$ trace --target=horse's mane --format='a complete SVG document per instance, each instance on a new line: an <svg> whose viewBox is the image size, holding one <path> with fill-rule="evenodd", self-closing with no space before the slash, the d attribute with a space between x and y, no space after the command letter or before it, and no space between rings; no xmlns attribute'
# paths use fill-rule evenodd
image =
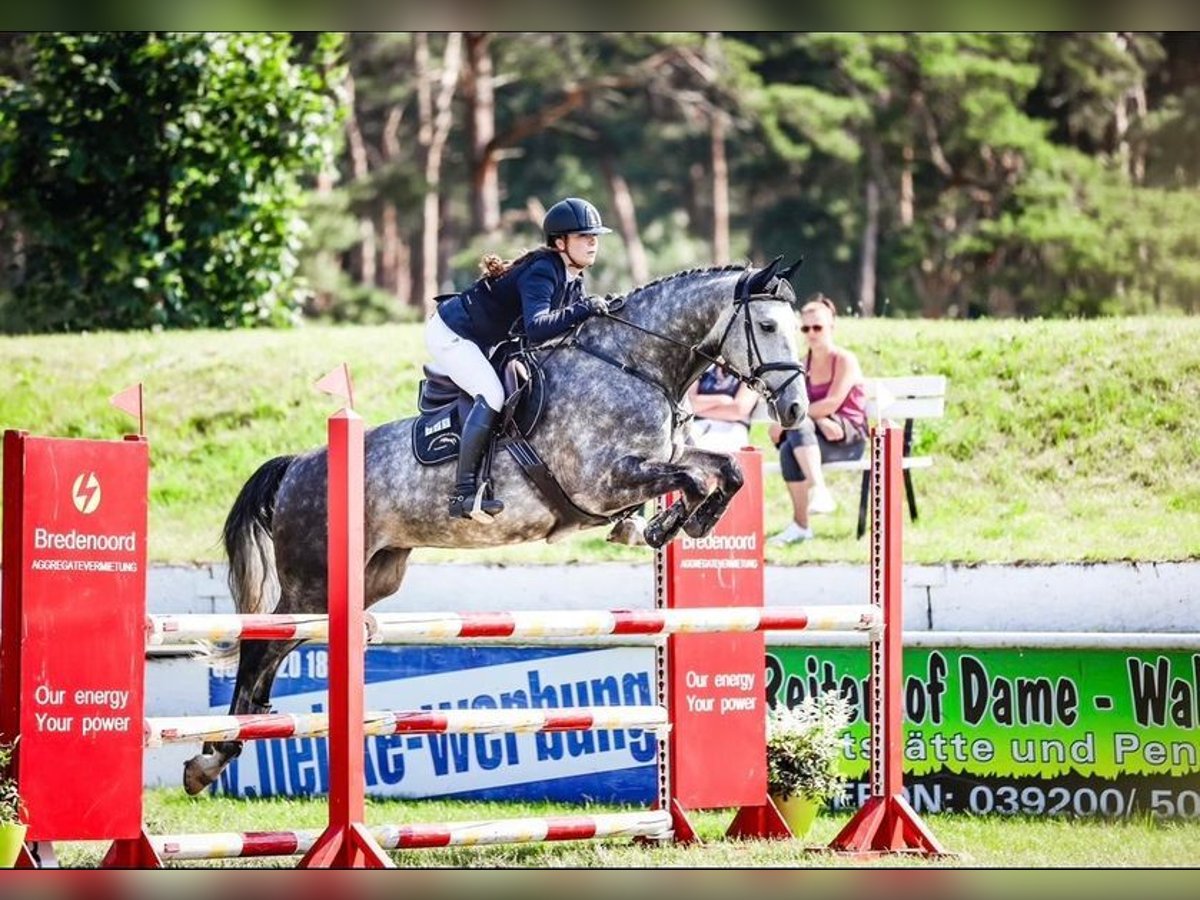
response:
<svg viewBox="0 0 1200 900"><path fill-rule="evenodd" d="M615 296L628 301L633 300L638 295L667 283L690 276L705 274L719 274L731 272L741 272L749 268L749 264L731 264L722 266L700 267L679 271L659 278L633 288L626 294Z"/></svg>

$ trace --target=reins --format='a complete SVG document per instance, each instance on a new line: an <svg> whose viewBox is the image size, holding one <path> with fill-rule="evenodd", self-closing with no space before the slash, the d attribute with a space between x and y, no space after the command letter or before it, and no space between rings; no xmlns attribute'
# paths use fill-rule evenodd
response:
<svg viewBox="0 0 1200 900"><path fill-rule="evenodd" d="M601 316L682 348L711 364L719 365L739 382L746 385L770 402L796 379L805 373L804 364L797 362L765 363L753 332L749 304L756 300L788 302L771 294L756 294L745 292L751 270L747 269L741 274L735 287L734 311L718 343L715 357L704 351L699 344L689 344L620 316L609 310ZM747 342L747 358L753 367L748 375L731 366L721 353L740 311ZM575 347L657 388L674 404L678 402L662 384L633 367L578 341L572 333L572 340L564 345ZM789 371L793 374L776 390L772 390L762 379L762 375L774 371ZM627 298L621 296L620 310Z"/></svg>

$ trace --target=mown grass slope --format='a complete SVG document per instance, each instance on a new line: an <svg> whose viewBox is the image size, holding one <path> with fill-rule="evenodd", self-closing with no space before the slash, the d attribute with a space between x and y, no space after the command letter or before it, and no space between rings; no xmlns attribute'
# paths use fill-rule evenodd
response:
<svg viewBox="0 0 1200 900"><path fill-rule="evenodd" d="M921 519L906 530L907 559L917 562L1175 560L1200 558L1200 423L1200 319L1159 318L1086 321L997 321L849 320L840 324L840 342L857 351L868 374L941 373L949 378L947 416L919 424L917 452L935 456L935 468L915 472ZM130 418L107 405L108 396L134 382L144 381L152 462L150 554L155 562L220 560L219 530L241 484L265 458L322 443L325 419L337 403L313 390L312 382L344 360L352 366L358 409L370 424L412 413L424 349L418 324L267 331L109 334L0 338L0 425L48 435L113 438L132 428ZM835 473L831 484L842 505L836 514L816 520L817 541L767 552L776 563L866 559L866 545L853 537L859 476ZM552 546L541 543L491 551L421 551L415 559L523 562L642 560L648 551L609 545L594 531ZM767 475L767 531L783 527L790 511L779 477ZM755 441L766 448L765 426L755 425Z"/></svg>

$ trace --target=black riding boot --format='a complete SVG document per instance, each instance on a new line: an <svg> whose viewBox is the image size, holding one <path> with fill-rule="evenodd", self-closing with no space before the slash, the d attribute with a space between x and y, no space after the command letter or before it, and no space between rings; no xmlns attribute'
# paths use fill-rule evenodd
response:
<svg viewBox="0 0 1200 900"><path fill-rule="evenodd" d="M493 517L503 511L503 502L481 496L484 492L478 482L477 469L490 440L493 429L500 415L491 409L481 396L477 397L463 424L457 467L457 481L454 494L449 501L449 515L453 518L471 518L484 523L490 522Z"/></svg>

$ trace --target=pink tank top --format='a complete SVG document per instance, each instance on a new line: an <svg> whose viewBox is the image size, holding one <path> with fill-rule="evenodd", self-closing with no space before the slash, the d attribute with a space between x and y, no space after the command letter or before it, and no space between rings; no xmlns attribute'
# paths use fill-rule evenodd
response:
<svg viewBox="0 0 1200 900"><path fill-rule="evenodd" d="M841 417L864 428L867 424L865 387L861 382L852 386L836 412ZM839 357L835 354L832 359L830 381L820 384L816 384L806 378L807 393L810 404L825 399L833 382L836 378L836 368ZM811 353L809 353L806 362L806 370L811 370Z"/></svg>

